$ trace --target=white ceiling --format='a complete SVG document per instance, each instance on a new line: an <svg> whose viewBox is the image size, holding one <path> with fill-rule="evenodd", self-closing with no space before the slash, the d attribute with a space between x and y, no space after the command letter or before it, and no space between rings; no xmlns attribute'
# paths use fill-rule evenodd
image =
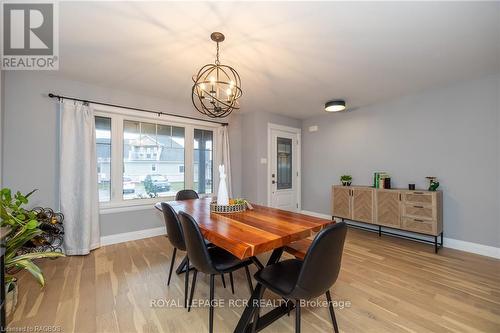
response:
<svg viewBox="0 0 500 333"><path fill-rule="evenodd" d="M302 2L243 3L229 2L176 3L172 2L73 2L60 4L60 74L73 79L164 98L180 103L190 104L191 77L202 65L214 61L215 45L209 38L211 31L222 31L227 39L221 45L221 61L235 67L241 75L244 94L241 100L242 112L257 110L276 112L298 118L305 118L322 113L324 102L334 98L345 98L350 107L355 108L457 81L500 71L500 3L446 3Z"/></svg>

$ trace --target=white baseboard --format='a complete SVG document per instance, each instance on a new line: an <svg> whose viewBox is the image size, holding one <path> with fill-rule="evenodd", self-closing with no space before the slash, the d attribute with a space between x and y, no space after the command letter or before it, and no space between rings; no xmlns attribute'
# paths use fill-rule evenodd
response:
<svg viewBox="0 0 500 333"><path fill-rule="evenodd" d="M305 210L301 210L301 213L307 215L309 215L315 217L327 219L332 219L332 216L330 215L314 212Z"/></svg>
<svg viewBox="0 0 500 333"><path fill-rule="evenodd" d="M166 234L166 228L164 227L160 227L142 230L111 235L105 236L100 237L101 246L103 246L131 241L136 240L153 237Z"/></svg>
<svg viewBox="0 0 500 333"><path fill-rule="evenodd" d="M446 247L463 251L477 254L495 258L500 259L500 248L481 244L465 241L454 239L444 237L444 246Z"/></svg>
<svg viewBox="0 0 500 333"><path fill-rule="evenodd" d="M500 259L500 248L481 244L465 241L449 238L443 238L444 247L482 255L495 258ZM329 215L305 210L304 210L300 211L303 214L321 218L329 219L333 218ZM390 232L398 233L397 231L393 230ZM401 234L405 235L406 234L403 230Z"/></svg>

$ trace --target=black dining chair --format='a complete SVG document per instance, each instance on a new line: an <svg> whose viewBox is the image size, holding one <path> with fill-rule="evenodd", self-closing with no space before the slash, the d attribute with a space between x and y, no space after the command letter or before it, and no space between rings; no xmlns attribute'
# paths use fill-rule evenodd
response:
<svg viewBox="0 0 500 333"><path fill-rule="evenodd" d="M189 300L188 311L190 311L196 283L197 273L200 272L210 275L210 291L209 332L213 333L213 317L214 309L213 304L215 288L214 281L215 275L229 273L231 282L232 290L234 294L233 272L241 268L245 268L248 285L251 293L254 292L248 267L252 262L250 259L244 260L239 259L223 249L218 247L209 248L204 241L203 236L196 221L188 214L184 212L179 212L179 217L184 235L188 254L190 261L194 267L194 271Z"/></svg>
<svg viewBox="0 0 500 333"><path fill-rule="evenodd" d="M329 310L335 333L338 333L338 326L336 320L329 289L336 281L340 272L342 254L347 230L347 226L345 222L341 222L329 226L319 232L314 239L305 256L303 261L298 259L291 259L282 261L265 267L254 275L258 283L262 285L259 299L262 298L265 288L269 289L283 298L290 300L295 300L296 322L296 333L300 332L300 313L301 309L300 304L301 300L309 300L325 294L329 305ZM257 307L254 316L254 320L252 328L254 332L258 324L259 316L259 307Z"/></svg>
<svg viewBox="0 0 500 333"><path fill-rule="evenodd" d="M188 200L195 199L199 199L198 193L196 191L189 189L183 189L185 190L178 191L175 198L176 201Z"/></svg>
<svg viewBox="0 0 500 333"><path fill-rule="evenodd" d="M177 250L186 251L186 247L182 230L177 214L171 205L167 204L169 203L162 202L161 205L162 210L167 231L168 238L170 242L174 249L172 255L168 277L167 285L169 285L177 252ZM186 273L189 271L189 260L186 255L183 260L179 266L177 270L178 274L182 272L185 268ZM187 273L185 276L185 285L184 306L187 307L188 283L189 277Z"/></svg>
<svg viewBox="0 0 500 333"><path fill-rule="evenodd" d="M177 250L186 251L186 247L182 230L178 216L172 206L165 202L161 202L161 210L162 210L169 240L174 249L172 256L168 275L167 286L170 284L174 263L176 258ZM184 307L187 307L187 301L189 277L189 269L190 265L188 256L186 255L177 269L175 273L179 274L185 272L185 284ZM222 274L221 276L224 287L226 287L224 277ZM212 246L212 245L205 240L208 246Z"/></svg>

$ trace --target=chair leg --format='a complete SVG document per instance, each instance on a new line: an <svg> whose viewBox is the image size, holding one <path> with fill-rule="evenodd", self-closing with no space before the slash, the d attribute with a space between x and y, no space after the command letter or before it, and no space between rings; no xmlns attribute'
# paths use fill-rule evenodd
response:
<svg viewBox="0 0 500 333"><path fill-rule="evenodd" d="M188 306L188 311L189 313L192 305L192 304L195 287L196 283L197 275L198 271L195 269L194 271L192 283L191 288L190 296Z"/></svg>
<svg viewBox="0 0 500 333"><path fill-rule="evenodd" d="M226 289L226 284L224 276L224 274L220 274L221 276L222 281L224 289L225 287Z"/></svg>
<svg viewBox="0 0 500 333"><path fill-rule="evenodd" d="M183 259L179 265L176 270L176 274L178 275L185 272L186 268L187 254Z"/></svg>
<svg viewBox="0 0 500 333"><path fill-rule="evenodd" d="M251 295L253 292L253 286L251 278L250 273L248 266L245 266L245 270L248 284L250 292Z"/></svg>
<svg viewBox="0 0 500 333"><path fill-rule="evenodd" d="M174 264L176 256L177 248L174 248L174 250L172 256L169 272L167 284L167 286L169 286L173 269Z"/></svg>
<svg viewBox="0 0 500 333"><path fill-rule="evenodd" d="M263 294L265 290L265 287L262 287L258 296L258 300L259 302L255 311L252 325L251 332L251 333L255 333L257 330L258 323L260 315L260 301L262 298Z"/></svg>
<svg viewBox="0 0 500 333"><path fill-rule="evenodd" d="M233 274L231 271L229 274L230 278L230 282L232 294L234 294L234 285L233 278Z"/></svg>
<svg viewBox="0 0 500 333"><path fill-rule="evenodd" d="M329 309L332 322L334 328L334 332L337 333L339 332L337 323L331 298L330 292L329 289L326 293L327 300L329 304Z"/></svg>
<svg viewBox="0 0 500 333"><path fill-rule="evenodd" d="M213 302L214 298L214 293L215 285L214 281L215 275L211 274L210 277L210 299L209 318L209 333L213 333L213 324L214 310L214 306Z"/></svg>
<svg viewBox="0 0 500 333"><path fill-rule="evenodd" d="M301 320L300 316L301 318L300 300L296 300L295 306L296 310L296 319L295 317L296 327L295 332L298 333L300 333Z"/></svg>
<svg viewBox="0 0 500 333"><path fill-rule="evenodd" d="M189 270L190 269L186 269L185 276L185 291L184 300L184 306L186 309L187 305L188 290L189 278ZM189 268L189 259L186 255L186 263L188 268Z"/></svg>

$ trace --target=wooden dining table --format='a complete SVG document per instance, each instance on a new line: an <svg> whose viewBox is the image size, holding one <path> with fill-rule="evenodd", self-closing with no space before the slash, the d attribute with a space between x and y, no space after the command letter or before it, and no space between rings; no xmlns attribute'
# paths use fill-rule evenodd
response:
<svg viewBox="0 0 500 333"><path fill-rule="evenodd" d="M273 251L266 265L276 263L280 258L285 246L295 241L305 239L326 226L335 222L331 220L254 204L252 209L237 213L214 213L210 211L211 197L198 199L166 202L171 205L177 213L181 211L188 213L196 220L204 237L213 244L226 250L240 259L251 258L260 269L264 267L255 256ZM234 332L245 332L250 329L255 309L254 299L259 298L259 283L257 285ZM294 307L288 302L274 309L258 320L257 331L261 330L288 312ZM158 202L155 207L161 211L161 206Z"/></svg>

